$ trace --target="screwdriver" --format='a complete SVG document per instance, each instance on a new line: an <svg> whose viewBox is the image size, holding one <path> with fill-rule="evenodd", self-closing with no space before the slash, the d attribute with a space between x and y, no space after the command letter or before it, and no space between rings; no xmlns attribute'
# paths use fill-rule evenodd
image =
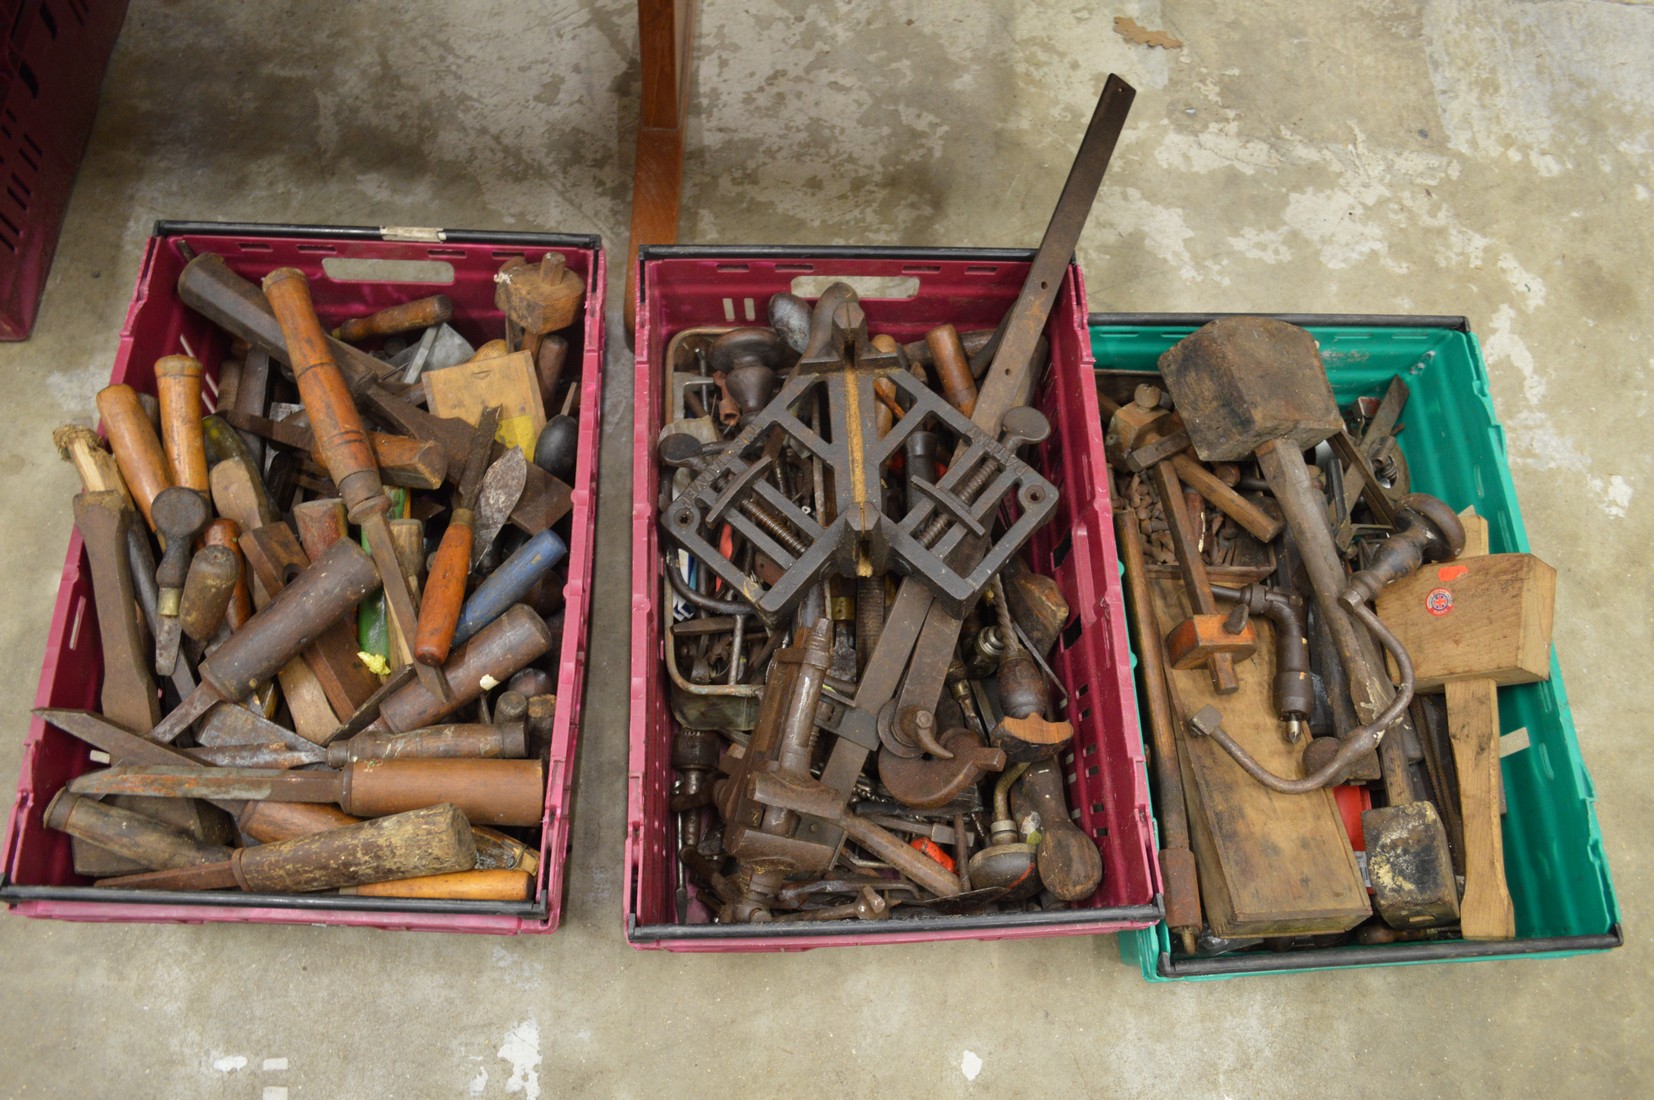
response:
<svg viewBox="0 0 1654 1100"><path fill-rule="evenodd" d="M300 395L325 465L347 507L349 518L362 528L381 578L387 609L405 639L417 637L417 617L412 596L398 560L388 521L391 502L385 491L368 437L347 385L331 351L326 334L316 316L307 278L298 269L287 267L274 270L263 279L263 289L281 329ZM441 668L415 662L415 670L429 692L443 700L450 696Z"/></svg>

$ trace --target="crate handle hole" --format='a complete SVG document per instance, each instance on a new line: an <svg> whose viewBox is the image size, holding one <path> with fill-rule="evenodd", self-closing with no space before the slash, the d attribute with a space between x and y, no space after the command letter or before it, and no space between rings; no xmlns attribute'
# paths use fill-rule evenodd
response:
<svg viewBox="0 0 1654 1100"><path fill-rule="evenodd" d="M918 295L920 280L913 276L810 275L794 277L790 288L792 293L800 297L811 299L816 298L830 285L841 282L850 285L861 299L913 299Z"/></svg>
<svg viewBox="0 0 1654 1100"><path fill-rule="evenodd" d="M449 262L437 260L399 260L330 256L322 260L323 271L329 279L339 282L378 282L448 284L454 283L454 268Z"/></svg>

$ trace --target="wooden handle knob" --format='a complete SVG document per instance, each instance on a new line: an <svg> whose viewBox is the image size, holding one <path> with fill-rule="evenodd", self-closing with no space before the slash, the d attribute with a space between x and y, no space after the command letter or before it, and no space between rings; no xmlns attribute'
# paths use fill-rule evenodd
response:
<svg viewBox="0 0 1654 1100"><path fill-rule="evenodd" d="M159 359L155 366L157 390L160 405L162 441L177 483L205 494L210 492L202 426L202 364L190 356L174 355Z"/></svg>
<svg viewBox="0 0 1654 1100"><path fill-rule="evenodd" d="M240 528L235 521L222 517L211 523L202 537L204 547L223 546L234 553L237 576L225 614L225 620L233 631L239 629L252 615L252 606L245 562L239 546Z"/></svg>
<svg viewBox="0 0 1654 1100"><path fill-rule="evenodd" d="M160 440L134 389L126 384L117 384L100 391L96 400L103 426L122 475L140 512L151 529L155 527L151 512L151 504L156 496L174 483L172 470Z"/></svg>
<svg viewBox="0 0 1654 1100"><path fill-rule="evenodd" d="M428 666L440 666L447 661L463 602L472 546L471 512L466 509L456 509L432 562L425 585L413 653L415 660Z"/></svg>

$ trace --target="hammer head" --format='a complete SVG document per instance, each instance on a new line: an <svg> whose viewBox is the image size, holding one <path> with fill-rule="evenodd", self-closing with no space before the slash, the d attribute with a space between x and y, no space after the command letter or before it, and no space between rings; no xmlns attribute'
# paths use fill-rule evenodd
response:
<svg viewBox="0 0 1654 1100"><path fill-rule="evenodd" d="M1307 450L1344 427L1314 339L1305 329L1284 322L1257 317L1230 317L1210 322L1161 355L1158 365L1199 457L1209 462L1243 460L1268 441L1287 440Z"/></svg>

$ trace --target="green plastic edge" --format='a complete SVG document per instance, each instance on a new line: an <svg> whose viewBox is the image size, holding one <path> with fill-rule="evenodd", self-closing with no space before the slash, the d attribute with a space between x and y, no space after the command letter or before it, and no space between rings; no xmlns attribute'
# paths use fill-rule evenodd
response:
<svg viewBox="0 0 1654 1100"><path fill-rule="evenodd" d="M1489 522L1492 552L1529 552L1529 544L1510 472L1505 432L1494 411L1485 362L1475 335L1450 329L1311 325L1341 405L1363 394L1379 396L1399 369L1388 359L1413 358L1404 368L1415 380L1441 363L1437 373L1468 373L1467 385L1443 395L1458 406L1443 413L1462 428L1467 420L1481 423L1458 435L1459 457L1420 451L1422 432L1399 436L1418 488L1439 494L1457 509L1473 503ZM1540 928L1542 935L1587 935L1608 933L1619 925L1619 912L1596 815L1594 786L1584 763L1554 648L1550 681L1500 690L1502 733L1527 725L1532 736L1536 718L1551 717L1556 727L1545 739L1561 749L1560 758L1535 744L1527 761L1505 761L1507 796L1514 781L1527 789L1536 786L1535 770L1544 771L1545 793L1572 796L1572 802L1558 807L1551 798L1540 799L1530 815L1506 814L1507 872L1515 899L1529 863L1512 859L1514 851L1546 858L1532 849L1532 832L1555 824L1556 813L1572 814L1575 836L1569 849L1578 856L1570 874L1576 891L1548 893L1562 911L1563 930ZM1154 371L1158 352L1194 330L1194 325L1110 325L1091 325L1092 349L1098 368ZM1136 964L1149 982L1220 980L1255 974L1287 974L1334 968L1321 966L1266 971L1241 969L1221 974L1167 976L1158 972L1159 957L1170 952L1170 932L1163 922L1151 928L1119 934L1122 961ZM1352 967L1563 957L1586 952L1582 949L1439 959L1397 959L1392 962L1347 964ZM1441 484L1440 463L1456 461L1458 469L1484 470L1479 479L1473 472L1470 486ZM1420 393L1416 385L1402 424L1418 418ZM1518 899L1518 930L1524 934L1522 899ZM1119 343L1134 339L1147 347L1121 348ZM1481 451L1469 463L1463 447ZM1158 849L1158 818L1152 819ZM1128 649L1135 675L1136 653Z"/></svg>

